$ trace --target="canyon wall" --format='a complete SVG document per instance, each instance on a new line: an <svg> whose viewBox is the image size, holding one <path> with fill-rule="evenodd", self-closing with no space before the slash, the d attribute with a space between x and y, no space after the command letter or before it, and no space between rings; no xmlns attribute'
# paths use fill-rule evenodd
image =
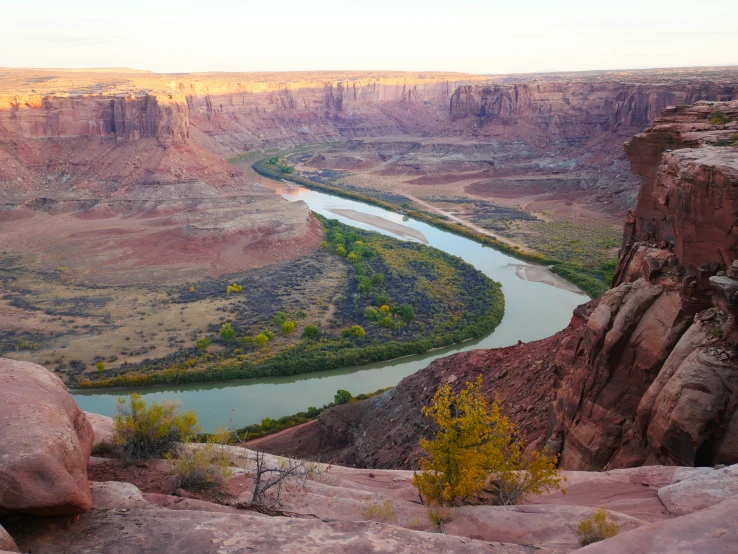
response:
<svg viewBox="0 0 738 554"><path fill-rule="evenodd" d="M616 134L620 136L629 136L651 124L667 107L694 103L701 100L722 101L738 99L738 83L733 75L728 79L640 83L627 78L621 80L589 82L578 80L526 82L493 86L468 85L457 88L451 98L449 108L451 121L462 121L470 116L474 117L472 134L476 136L512 135L532 144L575 147L604 134Z"/></svg>
<svg viewBox="0 0 738 554"><path fill-rule="evenodd" d="M343 72L157 74L143 71L0 69L0 182L15 183L22 178L24 190L32 188L29 183L58 173L74 180L77 174L103 166L100 177L124 184L197 178L216 186L234 182L229 170L217 160L251 150L349 139L357 137L402 135L459 136L490 142L496 155L527 163L533 159L566 160L566 168L592 172L585 181L602 190L631 188L621 180L622 141L647 125L667 106L706 100L738 99L738 72L733 67L698 70L633 72L607 72L569 75L485 76L453 73ZM138 173L131 159L139 155L126 149L160 153ZM119 158L119 169L106 169L102 159ZM618 201L618 209L633 201L631 193ZM70 183L90 189L91 183ZM126 146L144 141L147 147ZM197 160L197 164L187 164L186 157ZM122 148L110 149L108 142ZM63 163L71 158L72 168Z"/></svg>
<svg viewBox="0 0 738 554"><path fill-rule="evenodd" d="M310 433L320 441L313 453L331 459L368 467L413 467L418 460L418 440L431 431L419 412L443 381L455 390L482 374L488 398L499 397L502 411L511 417L528 440L529 446L559 454L562 469L594 470L658 464L687 466L738 463L738 237L734 228L738 215L738 101L722 103L705 103L669 109L651 127L628 142L627 150L633 169L643 177L637 209L629 215L613 287L599 299L577 308L567 329L545 340L501 349L467 352L437 360L383 395L323 412ZM728 122L710 122L719 109ZM259 446L269 449L268 438Z"/></svg>
<svg viewBox="0 0 738 554"><path fill-rule="evenodd" d="M222 159L249 150L338 140L357 136L425 133L446 119L449 97L459 85L488 80L484 77L459 74L423 74L383 72L341 72L266 74L190 74L168 75L140 72L45 70L0 70L0 179L7 191L32 192L57 192L74 188L100 196L137 184L172 183L197 180L218 188L238 184L238 173Z"/></svg>
<svg viewBox="0 0 738 554"><path fill-rule="evenodd" d="M136 95L92 95L70 96L37 95L25 96L0 96L0 139L65 138L87 137L96 138L113 138L119 141L134 141L147 138L154 138L163 143L181 144L189 139L189 122L187 106L184 102L173 99L172 95L160 95L144 93Z"/></svg>

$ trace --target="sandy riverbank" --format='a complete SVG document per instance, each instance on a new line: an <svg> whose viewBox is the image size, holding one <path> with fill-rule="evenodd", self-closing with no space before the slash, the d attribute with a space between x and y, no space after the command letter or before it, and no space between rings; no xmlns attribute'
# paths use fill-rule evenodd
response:
<svg viewBox="0 0 738 554"><path fill-rule="evenodd" d="M422 242L428 245L428 241L422 232L407 226L393 222L382 217L363 213L352 209L330 209L331 212L344 217L380 228L390 232L402 238L413 238Z"/></svg>
<svg viewBox="0 0 738 554"><path fill-rule="evenodd" d="M545 267L531 265L515 264L509 264L515 268L516 276L521 279L533 282L538 282L553 286L560 289L575 293L584 294L582 290L575 285L567 281L549 270Z"/></svg>

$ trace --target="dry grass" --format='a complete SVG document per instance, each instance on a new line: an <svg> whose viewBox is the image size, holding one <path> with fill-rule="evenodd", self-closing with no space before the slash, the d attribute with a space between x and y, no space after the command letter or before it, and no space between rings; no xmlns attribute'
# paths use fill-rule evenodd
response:
<svg viewBox="0 0 738 554"><path fill-rule="evenodd" d="M211 442L201 447L195 448L187 444L179 445L174 455L168 456L172 463L172 474L176 477L177 486L189 490L200 491L220 488L224 481L232 476L231 457L226 450L219 445Z"/></svg>
<svg viewBox="0 0 738 554"><path fill-rule="evenodd" d="M396 519L396 511L393 503L391 499L386 499L383 501L376 501L372 498L367 500L365 508L362 511L362 516L366 519L384 523L393 523Z"/></svg>
<svg viewBox="0 0 738 554"><path fill-rule="evenodd" d="M452 520L450 509L439 506L431 506L428 511L428 515L429 519L434 526L438 528L443 534L444 530L444 525Z"/></svg>
<svg viewBox="0 0 738 554"><path fill-rule="evenodd" d="M616 536L619 530L618 525L608 519L607 511L603 508L599 508L589 517L583 519L579 522L576 533L580 540L580 544L584 546Z"/></svg>
<svg viewBox="0 0 738 554"><path fill-rule="evenodd" d="M325 467L321 463L315 462L306 462L307 479L328 486L336 486L338 482L338 479L330 473L332 468L330 465Z"/></svg>

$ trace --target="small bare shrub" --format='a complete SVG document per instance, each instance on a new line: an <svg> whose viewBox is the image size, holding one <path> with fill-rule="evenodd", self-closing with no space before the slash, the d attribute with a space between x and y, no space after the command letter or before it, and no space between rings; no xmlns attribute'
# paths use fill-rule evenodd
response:
<svg viewBox="0 0 738 554"><path fill-rule="evenodd" d="M603 508L599 508L589 517L582 519L579 523L576 533L580 540L580 544L584 546L616 536L619 530L618 526L615 522L609 521L607 511Z"/></svg>
<svg viewBox="0 0 738 554"><path fill-rule="evenodd" d="M362 511L362 516L367 519L385 523L390 523L394 522L396 518L395 508L391 499L386 499L382 502L376 501L372 498L367 501L365 507Z"/></svg>
<svg viewBox="0 0 738 554"><path fill-rule="evenodd" d="M274 510L281 508L281 493L285 485L290 481L300 486L304 487L311 474L314 481L319 471L313 463L289 458L280 458L274 463L268 461L268 456L260 452L254 452L252 460L255 464L255 470L249 474L254 478L254 488L251 503L242 507L248 507L261 509Z"/></svg>

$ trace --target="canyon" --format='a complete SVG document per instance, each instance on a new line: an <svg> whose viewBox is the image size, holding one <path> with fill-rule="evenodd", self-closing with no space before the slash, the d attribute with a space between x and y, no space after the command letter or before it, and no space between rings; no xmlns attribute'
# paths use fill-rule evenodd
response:
<svg viewBox="0 0 738 554"><path fill-rule="evenodd" d="M309 72L262 74L164 74L124 69L78 70L0 69L0 242L2 283L0 349L22 359L53 365L68 376L90 376L96 363L137 364L174 355L186 344L221 326L227 305L203 300L189 311L170 301L184 290L225 288L225 279L261 281L250 270L283 282L282 272L303 271L305 257L317 255L323 229L303 203L286 201L243 176L237 164L287 149L297 172L350 191L361 192L444 219L450 219L534 253L585 267L599 283L589 293L597 296L615 267L619 223L636 196L638 179L630 173L620 143L643 129L665 106L700 101L730 101L738 97L738 70L728 67L516 76L382 72ZM168 328L167 344L155 337Z"/></svg>
<svg viewBox="0 0 738 554"><path fill-rule="evenodd" d="M627 215L620 256L611 289L601 297L577 308L567 329L547 339L497 350L473 351L438 360L384 394L322 413L319 419L286 434L257 440L258 448L289 453L291 447L302 456L316 455L361 467L414 468L420 454L417 440L429 430L417 415L443 381L457 388L481 374L488 399L496 398L529 441L529 447L561 455L560 467L569 470L604 470L654 464L700 466L735 463L738 459L735 440L738 402L735 359L736 335L735 291L738 284L738 247L734 226L737 209L738 161L734 144L738 139L738 102L715 103L700 102L695 105L669 108L648 128L625 145L629 161L642 182L636 208ZM716 110L724 113L719 122L714 120Z"/></svg>
<svg viewBox="0 0 738 554"><path fill-rule="evenodd" d="M0 451L0 550L46 552L102 548L110 552L142 551L141 545L171 551L235 552L244 549L341 552L348 547L370 551L563 552L577 550L576 523L602 505L623 532L583 551L617 552L648 544L649 551L714 551L734 545L738 457L738 235L738 71L734 67L528 76L486 76L379 72L163 75L131 70L0 70L0 322L17 347L10 357L51 359L67 372L63 348L81 352L98 343L103 323L111 327L116 347L134 337L137 363L152 350L164 358L182 341L196 339L204 323L217 330L229 300L210 301L203 291L223 293L233 275L275 296L322 298L334 295L346 269L319 248L324 230L303 202L289 202L250 181L226 158L246 160L288 150L298 170L341 186L444 211L471 199L476 208L450 214L473 222L480 209L514 210L545 221L575 220L600 225L626 220L610 290L575 309L568 327L549 338L499 349L474 350L439 359L384 393L324 410L316 420L228 450L235 476L227 482L229 502L215 502L172 486L169 459L153 459L130 467L115 459L91 455L94 446L111 439L112 420L81 411L56 374L28 361L0 358ZM487 399L496 398L532 450L558 455L570 494L551 492L512 507L456 506L444 533L437 533L410 482L430 429L419 413L443 382L456 391L481 374ZM320 460L331 479L289 484L280 514L242 511L253 488L253 450L271 452L275 468L288 456ZM394 521L369 521L363 509L377 499L397 507ZM32 327L49 333L49 344L23 346ZM322 271L330 280L305 291L298 281ZM198 300L185 308L171 298L190 294ZM106 360L107 342L91 361ZM39 487L38 474L55 485ZM159 331L170 335L165 350ZM267 302L253 294L262 311Z"/></svg>

